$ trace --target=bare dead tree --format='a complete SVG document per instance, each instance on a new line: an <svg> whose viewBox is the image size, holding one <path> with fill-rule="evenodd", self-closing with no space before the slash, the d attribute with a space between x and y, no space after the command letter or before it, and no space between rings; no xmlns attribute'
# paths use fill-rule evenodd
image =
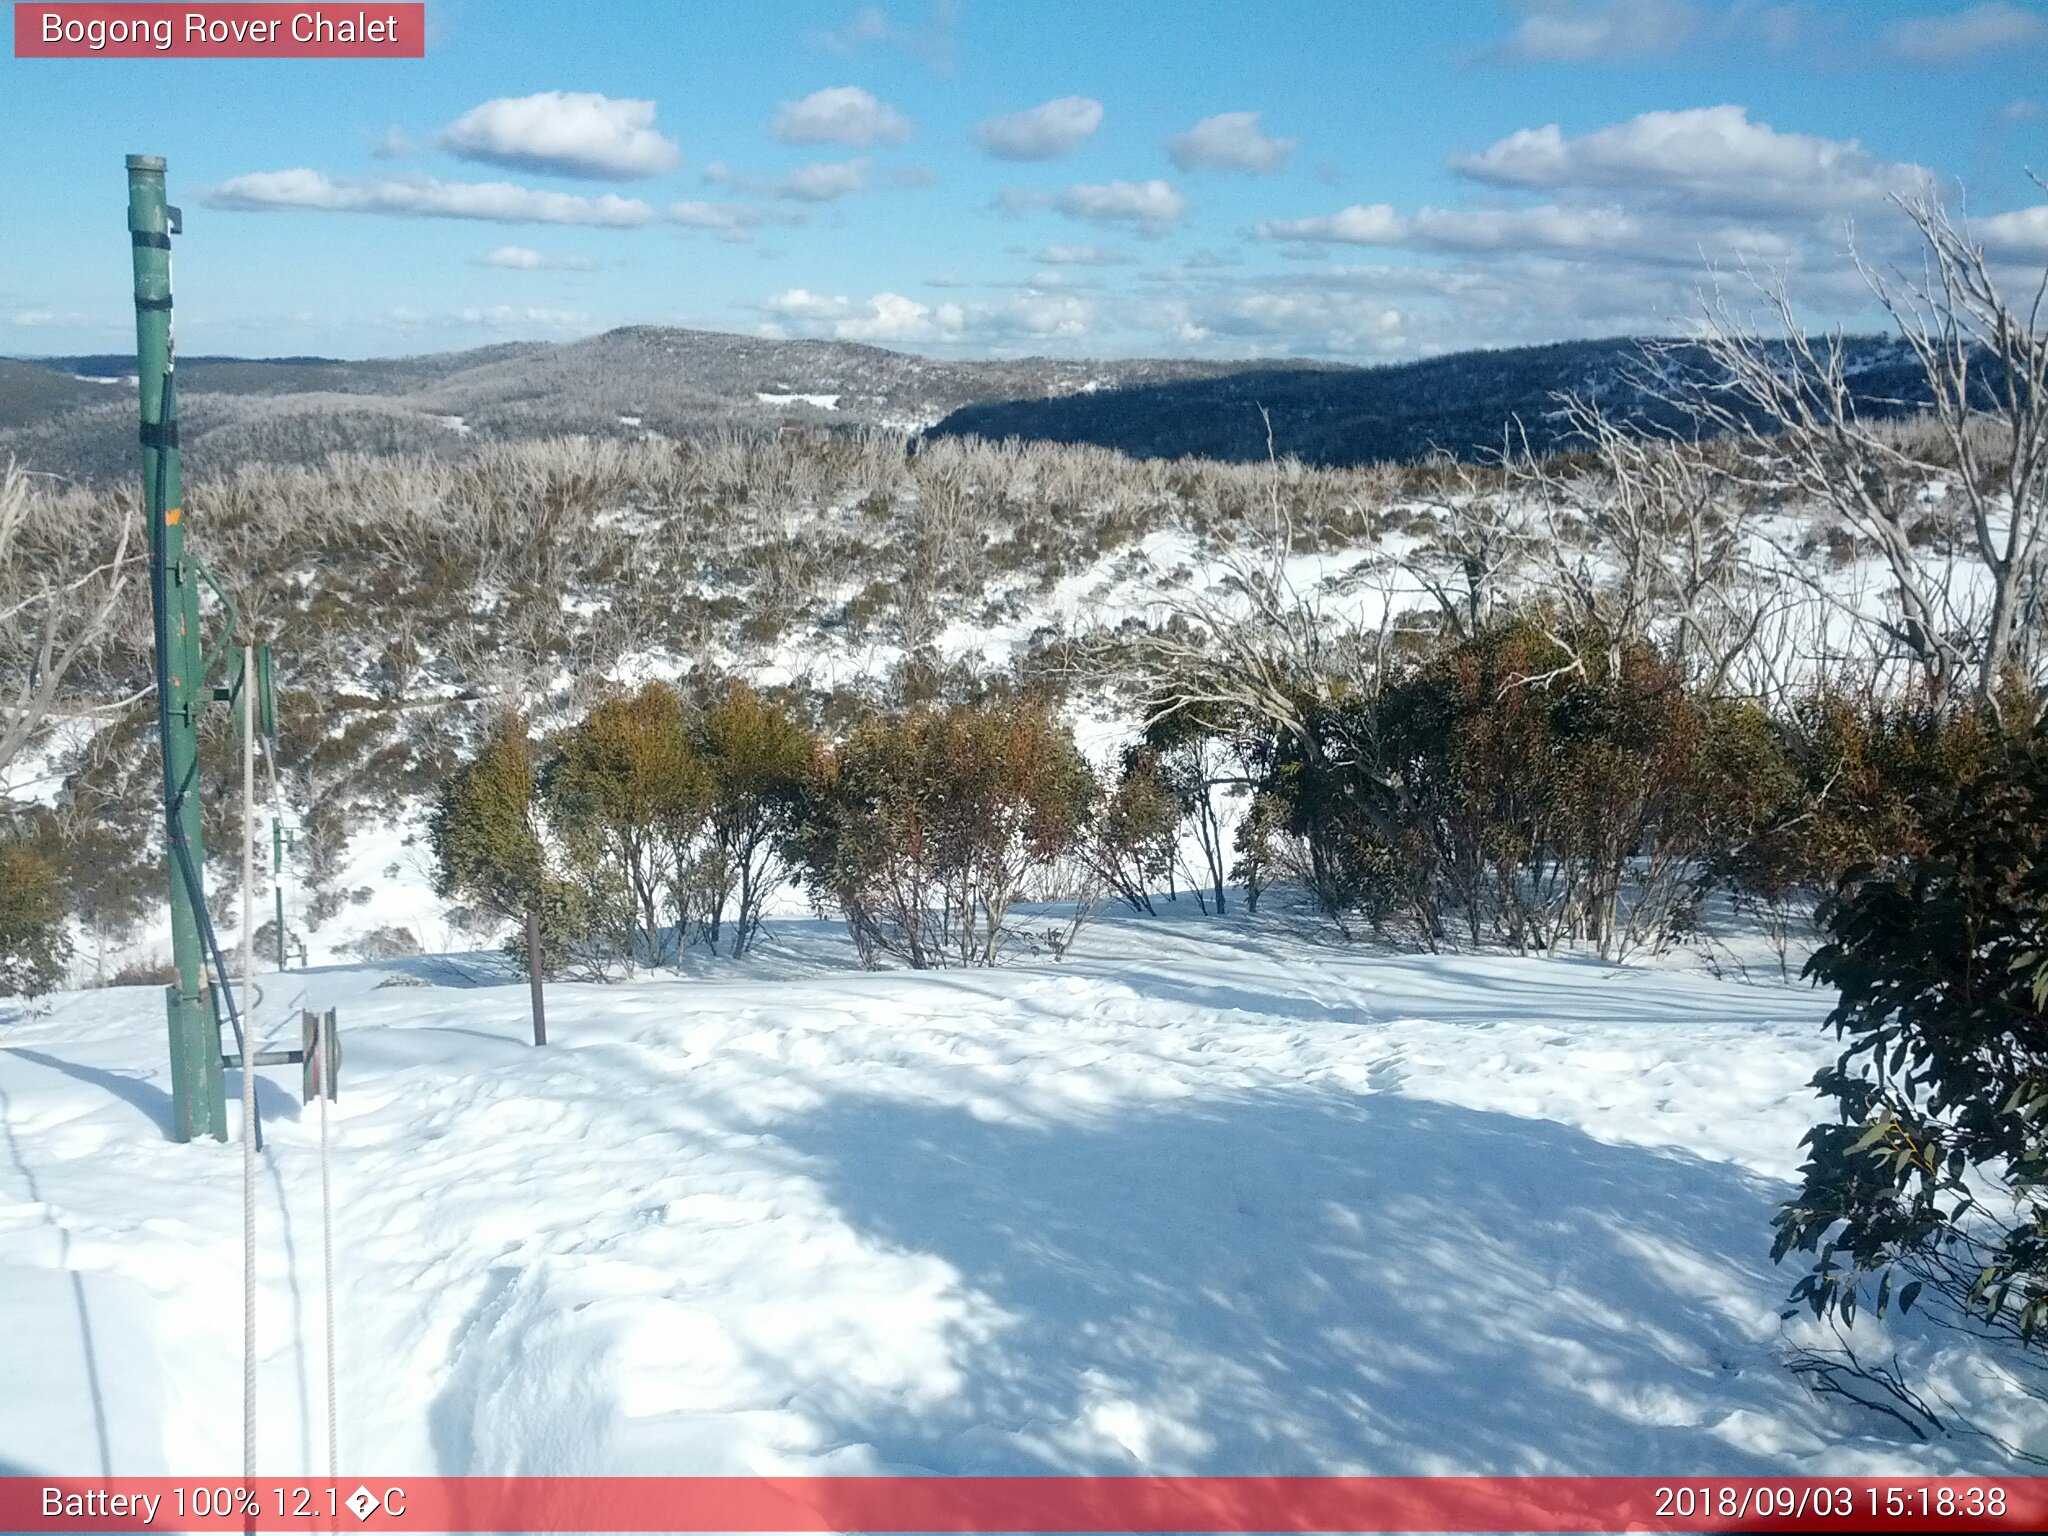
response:
<svg viewBox="0 0 2048 1536"><path fill-rule="evenodd" d="M1535 507L1523 539L1541 594L1564 622L1552 638L1574 654L1587 636L1603 647L1611 671L1628 645L1652 641L1666 646L1687 677L1709 692L1720 693L1785 595L1747 557L1752 522L1744 490L1709 443L1614 421L1590 398L1568 394L1559 401L1571 441L1591 463L1572 469L1523 449L1504 461L1508 481Z"/></svg>
<svg viewBox="0 0 2048 1536"><path fill-rule="evenodd" d="M1783 282L1760 286L1779 335L1768 339L1737 323L1719 300L1709 306L1701 344L1725 380L1695 398L1705 421L1732 432L1749 452L1759 482L1790 490L1828 509L1883 558L1892 584L1891 639L1911 657L1931 701L1944 705L1966 691L1996 714L2002 685L2014 672L2036 698L2047 681L2048 643L2042 637L2048 575L2048 335L2043 329L2048 267L2024 299L2009 298L1981 245L1930 196L1894 199L1921 237L1926 265L1920 277L1878 272L1858 258L1859 269L1920 367L1936 432L1952 460L1969 527L1965 559L1915 537L1926 511L1921 492L1938 476L1859 394L1840 336L1817 341L1804 332Z"/></svg>
<svg viewBox="0 0 2048 1536"><path fill-rule="evenodd" d="M135 558L130 550L136 518L126 502L90 533L111 535L112 548L86 554L60 525L64 512L38 479L10 459L0 474L0 775L39 739L71 673L100 647L117 624Z"/></svg>
<svg viewBox="0 0 2048 1536"><path fill-rule="evenodd" d="M1932 280L1886 283L1864 270L1927 378L1934 419L1956 462L1978 560L1991 582L1990 610L1978 645L1977 694L1996 711L2000 684L2009 660L2038 692L2048 651L2043 632L2048 590L2048 331L2044 331L2044 300L2048 300L2048 264L2044 267L2023 310L2004 296L1981 246L1952 221L1939 203L1924 197L1901 202L1927 247ZM1972 425L1986 414L2004 426L2003 464L1992 462Z"/></svg>
<svg viewBox="0 0 2048 1536"><path fill-rule="evenodd" d="M1415 499L1432 516L1433 528L1399 563L1435 605L1450 635L1470 639L1491 622L1530 561L1536 542L1517 495L1498 470L1438 457L1430 463L1439 489Z"/></svg>
<svg viewBox="0 0 2048 1536"><path fill-rule="evenodd" d="M1315 728L1319 706L1371 690L1379 677L1393 623L1393 604L1384 604L1377 634L1331 612L1321 592L1298 584L1290 568L1295 526L1281 487L1286 471L1274 455L1269 419L1264 531L1229 547L1221 556L1222 578L1206 585L1192 579L1163 594L1155 605L1160 618L1136 649L1134 677L1149 699L1146 727L1177 715L1259 721L1289 736L1313 762L1322 758L1322 746Z"/></svg>

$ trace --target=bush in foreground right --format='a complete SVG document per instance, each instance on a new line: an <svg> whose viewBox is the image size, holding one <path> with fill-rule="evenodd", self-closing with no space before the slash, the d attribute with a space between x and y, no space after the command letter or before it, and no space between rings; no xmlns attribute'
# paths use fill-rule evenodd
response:
<svg viewBox="0 0 2048 1536"><path fill-rule="evenodd" d="M1851 1321L1871 1285L1879 1315L1894 1299L1904 1311L1925 1295L1950 1310L2037 1349L2048 1347L2048 727L2043 727L1930 817L1926 851L1892 868L1854 870L1821 913L1825 941L1807 971L1841 992L1831 1021L1845 1046L1838 1061L1814 1079L1836 1116L1809 1133L1803 1191L1780 1213L1774 1256L1811 1252L1815 1263L1793 1294L1816 1313Z"/></svg>

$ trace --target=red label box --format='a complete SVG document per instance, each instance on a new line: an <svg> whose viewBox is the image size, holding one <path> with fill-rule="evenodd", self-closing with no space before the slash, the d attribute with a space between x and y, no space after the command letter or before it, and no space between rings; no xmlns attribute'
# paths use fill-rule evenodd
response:
<svg viewBox="0 0 2048 1536"><path fill-rule="evenodd" d="M2048 1528L2048 1478L1837 1478L1066 1476L351 1478L332 1482L0 1477L0 1528L15 1532L360 1532L364 1535L497 1532L746 1533L1130 1533L1839 1532L2038 1532Z"/></svg>
<svg viewBox="0 0 2048 1536"><path fill-rule="evenodd" d="M17 58L420 58L425 52L425 4L358 0L352 3L279 4L275 3L63 3L15 3L14 53Z"/></svg>

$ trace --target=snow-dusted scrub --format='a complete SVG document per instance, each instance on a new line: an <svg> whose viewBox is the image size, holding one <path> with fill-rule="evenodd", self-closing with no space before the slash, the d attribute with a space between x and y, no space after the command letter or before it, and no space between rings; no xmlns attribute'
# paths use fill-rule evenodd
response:
<svg viewBox="0 0 2048 1536"><path fill-rule="evenodd" d="M397 807L423 808L496 709L523 708L544 731L572 721L615 685L736 674L790 690L814 721L829 723L869 705L953 691L967 675L1020 666L1042 687L1063 687L1058 639L1097 588L1142 582L1149 540L1185 527L1192 560L1229 541L1262 492L1259 471L1235 465L1135 463L1100 450L938 441L910 454L900 434L793 432L666 441L570 439L484 446L463 460L337 455L318 465L189 466L193 549L236 596L252 631L277 643L284 694L283 789L298 833L292 875L316 927L348 914L391 856L364 867L352 850ZM93 930L85 950L117 968L127 927L157 884L149 855L149 609L141 584L130 583L52 697L33 737L42 813L60 822L75 910ZM31 533L42 564L5 564L0 602L28 600L34 571L89 577L133 518L132 498L44 485ZM1349 538L1370 526L1383 475L1332 471L1301 476L1302 504ZM210 840L231 832L227 805L209 799ZM26 655L9 685L25 685L35 660Z"/></svg>
<svg viewBox="0 0 2048 1536"><path fill-rule="evenodd" d="M1144 630L1100 635L1093 657L1126 678L1149 723L1186 718L1206 732L1252 739L1266 813L1245 820L1244 874L1275 866L1303 881L1329 916L1400 928L1434 947L1459 919L1467 942L1590 943L1607 956L1686 938L1717 884L1780 924L1785 898L1816 897L1851 863L1796 856L1801 842L1841 854L1857 787L1905 814L1856 852L1891 862L1914 852L1914 817L1953 793L2040 717L2048 673L2048 347L2025 297L2008 302L1984 256L1937 206L1912 205L1935 276L1908 291L1875 281L1934 404L1917 428L1886 418L1849 375L1848 351L1791 330L1771 341L1712 319L1704 344L1649 354L1638 396L1690 411L1691 435L1663 421L1616 420L1585 398L1558 402L1576 451L1538 457L1506 445L1492 470L1441 465L1435 491L1381 548L1335 573L1297 558L1295 465L1269 462L1259 534L1225 555L1221 577L1164 583ZM1933 743L1896 777L1829 760L1850 717L1873 739Z"/></svg>
<svg viewBox="0 0 2048 1536"><path fill-rule="evenodd" d="M1301 747L1302 707L1370 697L1403 659L1524 615L1610 659L1620 647L1656 646L1697 689L1756 702L1785 719L1814 688L1883 701L1911 682L1887 636L1887 591L1852 537L1842 566L1828 564L1829 512L1759 494L1728 445L1643 444L1581 408L1589 452L1489 469L1442 464L1396 470L1129 460L1099 449L939 440L908 454L897 436L821 433L485 445L463 461L337 457L318 467L246 465L216 479L194 472L194 546L239 597L258 634L276 637L285 690L284 790L299 829L294 884L310 890L310 921L334 922L374 883L350 849L397 806L423 807L496 709L523 709L544 732L574 721L614 687L739 676L783 691L810 723L836 735L867 709L974 695L983 676L1005 672L1126 734L1151 704L1251 711ZM132 717L49 743L47 807L87 843L112 837L137 855L72 859L79 886L99 885L92 950L119 957L124 915L149 891L146 698ZM130 590L104 643L67 680L59 714L114 706L148 684L146 603ZM1229 847L1255 773L1238 764L1231 785L1187 825L1206 889L1242 855L1242 878L1259 883L1259 854ZM116 542L125 501L52 492L54 514L82 550ZM1940 483L1938 454L1915 472Z"/></svg>

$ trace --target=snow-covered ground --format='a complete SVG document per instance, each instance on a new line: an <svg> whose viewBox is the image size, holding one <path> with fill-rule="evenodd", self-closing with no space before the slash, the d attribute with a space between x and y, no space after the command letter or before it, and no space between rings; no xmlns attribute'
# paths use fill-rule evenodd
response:
<svg viewBox="0 0 2048 1536"><path fill-rule="evenodd" d="M1779 1311L1794 1274L1768 1262L1769 1223L1817 1105L1805 1081L1830 1051L1818 993L1567 960L1390 955L1319 940L1300 923L1186 915L1101 922L1068 959L973 973L860 972L835 927L797 918L772 921L757 959L622 985L553 987L548 1048L526 1045L525 993L484 956L424 957L264 980L266 1015L306 1002L340 1009L346 1058L333 1132L342 1465L369 1472L1935 1473L2006 1465L1981 1439L1914 1442L1892 1421L1812 1394L1782 1364L1792 1344L1832 1340ZM160 992L142 988L63 994L39 1014L0 1013L1 1471L213 1474L240 1464L240 1148L170 1143ZM313 1472L323 1460L317 1116L297 1106L295 1068L260 1083L269 1139L259 1178L262 1469ZM1864 1342L1984 1428L2048 1453L2048 1431L1976 1344L1908 1322Z"/></svg>

